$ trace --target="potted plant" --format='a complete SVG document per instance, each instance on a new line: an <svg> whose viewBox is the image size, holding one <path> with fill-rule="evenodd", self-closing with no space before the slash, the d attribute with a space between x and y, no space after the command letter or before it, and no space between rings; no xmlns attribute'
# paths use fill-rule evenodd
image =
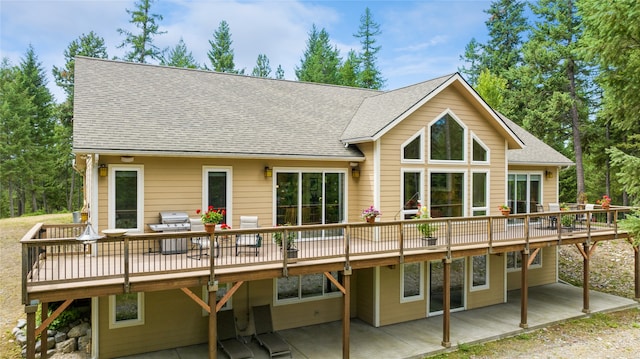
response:
<svg viewBox="0 0 640 359"><path fill-rule="evenodd" d="M197 209L196 214L201 214L201 219L207 233L212 234L215 230L215 226L219 223L224 219L225 211L224 209L220 209L216 210L213 206L209 206L206 212L202 212L201 209Z"/></svg>
<svg viewBox="0 0 640 359"><path fill-rule="evenodd" d="M427 244L431 246L436 244L438 238L433 235L437 229L437 225L433 223L429 222L423 222L425 223L420 223L415 226L421 234L423 240L427 241ZM416 216L412 217L417 220L424 219L431 219L426 206L422 206Z"/></svg>
<svg viewBox="0 0 640 359"><path fill-rule="evenodd" d="M611 198L607 195L603 195L602 198L596 201L597 204L600 204L602 209L609 210L610 208Z"/></svg>
<svg viewBox="0 0 640 359"><path fill-rule="evenodd" d="M509 206L505 204L502 204L498 206L498 207L501 212L503 216L507 216L509 215L511 210Z"/></svg>
<svg viewBox="0 0 640 359"><path fill-rule="evenodd" d="M361 216L361 218L365 220L369 223L374 223L376 218L377 217L382 215L380 211L373 206L371 206L368 208L363 210Z"/></svg>
<svg viewBox="0 0 640 359"><path fill-rule="evenodd" d="M284 232L274 232L273 237L275 243L282 249L283 245L283 240L287 251L287 258L297 258L298 248L297 250L295 242L297 236L295 232L289 230L286 234L286 238L282 239L285 237ZM289 226L292 225L288 223L283 226Z"/></svg>

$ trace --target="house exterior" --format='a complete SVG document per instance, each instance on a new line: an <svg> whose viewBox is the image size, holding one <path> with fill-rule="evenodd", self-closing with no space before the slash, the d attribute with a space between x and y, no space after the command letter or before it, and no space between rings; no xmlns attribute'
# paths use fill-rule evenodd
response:
<svg viewBox="0 0 640 359"><path fill-rule="evenodd" d="M75 65L74 150L77 168L85 175L86 212L96 231L123 227L130 234L152 232L148 225L158 223L160 211L179 211L197 218L196 209L212 206L226 210L225 222L236 230L242 215L258 216L261 229L282 225L319 226L360 222L361 210L372 205L382 212L377 225L412 219L423 204L435 219L499 216L498 205L509 204L513 215L531 215L547 209L549 203L558 202L558 172L572 162L488 106L459 74L452 74L391 91L381 91L269 79L79 57ZM234 309L239 329L251 335L250 307L261 304L271 304L276 330L341 320L345 312L377 327L447 313L451 310L466 310L506 302L506 291L521 288L523 252L505 249L447 253L448 260L403 259L395 266L372 260L352 271L329 271L339 283L348 275L351 281L347 312L342 294L323 273L300 269L302 275L246 275L232 267L220 273L236 280L219 283L217 295L228 293L236 282L243 281L222 309ZM209 314L178 289L158 284L150 291L93 296L94 354L106 358L206 342ZM557 246L544 245L533 256L527 278L529 287L558 281ZM525 224L515 219L501 220L503 231ZM189 289L207 302L206 283ZM475 231L461 221L452 224L471 237ZM134 303L135 313L122 313L118 303ZM300 236L301 244L314 242L314 236ZM222 245L219 261L231 256ZM443 281L445 270L450 272L449 283ZM372 231L373 242L383 234ZM446 234L440 226L440 239Z"/></svg>

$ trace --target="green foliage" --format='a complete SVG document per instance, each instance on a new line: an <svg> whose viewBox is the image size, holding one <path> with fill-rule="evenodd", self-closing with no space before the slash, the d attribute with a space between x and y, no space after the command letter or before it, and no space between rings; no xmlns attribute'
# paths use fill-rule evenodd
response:
<svg viewBox="0 0 640 359"><path fill-rule="evenodd" d="M377 54L381 48L380 46L375 46L376 42L375 37L381 34L380 25L375 22L369 8L367 7L364 14L360 18L360 23L358 32L354 36L359 39L362 46L362 51L356 64L360 65L362 68L355 72L357 76L357 86L362 88L379 89L384 85L385 80L382 78L381 73L376 64ZM352 64L355 61L351 60Z"/></svg>
<svg viewBox="0 0 640 359"><path fill-rule="evenodd" d="M181 37L177 45L163 54L160 63L162 65L183 68L190 68L194 69L200 67L190 51L188 51L183 39Z"/></svg>
<svg viewBox="0 0 640 359"><path fill-rule="evenodd" d="M617 168L616 175L618 180L624 189L634 200L634 205L638 205L640 202L640 157L633 156L625 153L614 147L606 151L611 157L611 165Z"/></svg>
<svg viewBox="0 0 640 359"><path fill-rule="evenodd" d="M137 8L134 10L125 9L131 17L130 23L134 25L141 30L137 35L125 29L121 28L117 29L118 33L125 36L125 38L118 48L131 47L125 54L124 60L128 61L142 63L147 63L148 58L157 60L161 60L162 52L158 47L153 44L153 37L167 32L159 31L159 25L155 22L163 19L162 15L151 13L151 5L154 0L141 0L133 5Z"/></svg>
<svg viewBox="0 0 640 359"><path fill-rule="evenodd" d="M482 98L493 108L498 109L502 104L506 90L507 80L491 73L489 69L484 69L480 74L475 89Z"/></svg>
<svg viewBox="0 0 640 359"><path fill-rule="evenodd" d="M275 76L276 79L284 79L284 70L283 70L281 65L278 65Z"/></svg>
<svg viewBox="0 0 640 359"><path fill-rule="evenodd" d="M224 20L222 20L219 25L218 29L213 33L213 40L208 40L211 48L207 54L214 71L221 72L239 74L244 74L244 70L236 70L234 62L234 52L231 46L233 41L231 39L230 29L228 23Z"/></svg>
<svg viewBox="0 0 640 359"><path fill-rule="evenodd" d="M301 81L331 84L340 84L339 67L341 60L337 46L331 46L328 33L324 28L319 31L314 24L309 35L306 48L302 58L300 60L300 65L296 66L295 73L298 80Z"/></svg>
<svg viewBox="0 0 640 359"><path fill-rule="evenodd" d="M294 249L295 247L295 243L297 235L294 231L289 231L286 235L286 249ZM284 232L274 232L273 235L273 239L276 244L280 247L284 246L283 245L283 240ZM286 224L283 226L290 226L290 224Z"/></svg>
<svg viewBox="0 0 640 359"><path fill-rule="evenodd" d="M269 60L267 56L264 54L259 54L256 61L256 65L253 69L252 72L252 76L257 77L269 77L271 72L271 68L269 64Z"/></svg>
<svg viewBox="0 0 640 359"><path fill-rule="evenodd" d="M623 230L628 231L633 242L633 245L636 246L640 245L640 210L635 210L630 213L623 219L618 222L619 225Z"/></svg>

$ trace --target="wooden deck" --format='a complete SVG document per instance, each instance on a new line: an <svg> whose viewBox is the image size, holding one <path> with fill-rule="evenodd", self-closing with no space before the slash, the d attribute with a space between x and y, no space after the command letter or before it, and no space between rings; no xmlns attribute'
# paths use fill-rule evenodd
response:
<svg viewBox="0 0 640 359"><path fill-rule="evenodd" d="M619 214L600 211L588 213L576 211L569 214L577 219L571 229L552 227L548 218L533 215L435 219L431 221L438 226L436 246L428 246L415 229L416 221L383 222L374 224L359 223L289 227L285 229L298 237L296 257L292 258L273 242L273 234L283 228L261 228L257 230L229 230L214 234L218 247L214 249L201 249L192 242L208 236L205 232L157 233L134 234L102 239L95 243L86 244L75 240L82 226L57 226L37 225L23 239L23 299L26 303L34 299L49 301L122 293L126 291L148 291L205 285L210 279L212 269L217 280L221 282L262 279L335 270L354 269L490 253L496 253L560 245L588 243L627 237L625 232L618 231L615 219ZM235 238L242 235L261 236L261 245L256 256L254 248L240 247L241 252L236 255ZM594 219L588 222L578 220L586 217Z"/></svg>

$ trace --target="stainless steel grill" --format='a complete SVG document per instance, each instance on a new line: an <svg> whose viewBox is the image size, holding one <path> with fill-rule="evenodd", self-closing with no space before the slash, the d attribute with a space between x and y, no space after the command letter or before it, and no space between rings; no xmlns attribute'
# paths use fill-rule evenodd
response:
<svg viewBox="0 0 640 359"><path fill-rule="evenodd" d="M151 230L157 232L173 232L186 231L190 230L190 226L188 214L185 212L164 211L159 213L160 223L158 224L150 224L148 225ZM187 238L174 238L161 240L160 241L161 254L169 254L186 253L188 249Z"/></svg>

